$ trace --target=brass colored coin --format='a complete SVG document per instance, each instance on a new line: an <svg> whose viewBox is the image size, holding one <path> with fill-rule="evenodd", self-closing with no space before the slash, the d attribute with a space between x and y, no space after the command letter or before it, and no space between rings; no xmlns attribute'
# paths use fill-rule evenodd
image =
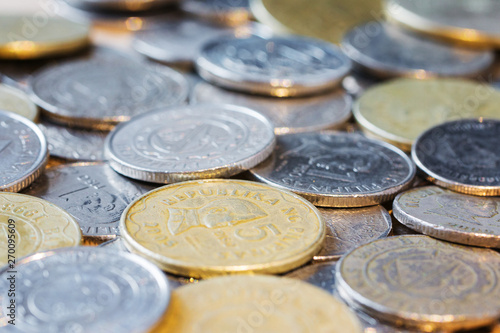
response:
<svg viewBox="0 0 500 333"><path fill-rule="evenodd" d="M361 325L355 314L344 304L323 290L304 282L293 279L257 275L259 276L235 276L214 278L194 284L184 286L173 291L169 307L163 319L151 333L189 333L202 332L206 333L237 332L286 332L293 333L297 332L306 333L362 333Z"/></svg>
<svg viewBox="0 0 500 333"><path fill-rule="evenodd" d="M31 59L70 53L89 45L89 37L90 27L85 24L78 23L61 18L47 17L41 22L34 14L32 17L28 16L0 16L0 58L9 59Z"/></svg>
<svg viewBox="0 0 500 333"><path fill-rule="evenodd" d="M371 87L356 101L353 107L353 113L356 120L366 135L378 139L388 142L406 151L410 151L415 140L421 133L434 126L452 120L464 118L495 118L500 119L500 112L498 106L500 102L500 93L490 85L459 79L432 79L428 80L408 79L397 79Z"/></svg>
<svg viewBox="0 0 500 333"><path fill-rule="evenodd" d="M325 234L325 225L317 209L309 202L295 194L266 185L249 181L216 179L210 180L192 181L168 185L147 193L130 204L123 213L120 223L120 232L129 249L153 261L164 270L171 273L198 278L202 278L215 275L256 272L265 273L281 273L300 266L308 261L320 250Z"/></svg>
<svg viewBox="0 0 500 333"><path fill-rule="evenodd" d="M63 247L77 246L80 245L82 236L79 225L70 214L57 206L45 200L30 196L16 193L0 192L0 229L3 235L0 238L0 247L5 250L0 254L0 266L13 263L7 260L14 257L8 257L9 254L18 259L27 255L38 252ZM7 250L12 248L12 252Z"/></svg>
<svg viewBox="0 0 500 333"><path fill-rule="evenodd" d="M29 96L22 91L18 89L4 84L0 84L0 109L18 114L32 121L36 121L38 117L38 109L36 105L32 102Z"/></svg>

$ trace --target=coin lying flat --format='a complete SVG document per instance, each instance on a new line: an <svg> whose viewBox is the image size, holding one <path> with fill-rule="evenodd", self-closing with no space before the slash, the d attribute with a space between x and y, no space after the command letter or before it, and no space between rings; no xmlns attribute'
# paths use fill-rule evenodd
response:
<svg viewBox="0 0 500 333"><path fill-rule="evenodd" d="M213 21L233 26L244 24L252 19L252 15L249 6L249 0L185 0L180 3L181 9L193 15Z"/></svg>
<svg viewBox="0 0 500 333"><path fill-rule="evenodd" d="M171 304L162 321L152 333L175 332L182 333L203 331L208 333L223 332L299 332L310 333L314 332L347 333L362 332L361 326L357 318L349 308L327 293L318 288L297 280L267 276L236 276L215 278L179 288L172 293Z"/></svg>
<svg viewBox="0 0 500 333"><path fill-rule="evenodd" d="M354 117L366 135L389 142L406 151L410 151L415 139L424 131L434 126L450 120L465 118L500 118L500 113L497 106L500 102L500 93L488 85L460 79L434 79L428 80L406 79L397 79L376 86L368 90L354 103L353 110Z"/></svg>
<svg viewBox="0 0 500 333"><path fill-rule="evenodd" d="M418 137L412 151L412 158L418 167L427 175L427 179L436 184L463 193L484 196L500 196L500 120L486 120L481 118L477 120L468 119L449 122L436 126L428 130Z"/></svg>
<svg viewBox="0 0 500 333"><path fill-rule="evenodd" d="M273 123L275 134L279 134L306 132L322 130L340 127L351 117L352 98L340 89L325 94L305 97L300 97L285 99L281 99L270 97L244 94L225 90L205 82L201 82L196 85L191 94L190 99L190 104L213 102L238 105L250 108L264 115Z"/></svg>
<svg viewBox="0 0 500 333"><path fill-rule="evenodd" d="M133 12L138 11L153 10L180 2L178 0L108 0L63 0L69 5L87 10L106 11L128 11Z"/></svg>
<svg viewBox="0 0 500 333"><path fill-rule="evenodd" d="M487 70L493 63L495 57L492 51L473 50L441 43L404 30L390 24L375 21L371 21L355 27L346 34L342 41L342 48L345 53L354 63L375 75L384 77L399 76L412 77L421 79L432 77L475 77Z"/></svg>
<svg viewBox="0 0 500 333"><path fill-rule="evenodd" d="M319 250L325 235L325 225L315 207L304 199L289 192L280 190L263 184L238 180L206 180L179 183L162 187L147 194L130 204L124 212L120 224L120 231L129 249L146 257L158 264L166 272L198 278L222 274L255 272L268 273L277 273L284 272L299 266L310 260Z"/></svg>
<svg viewBox="0 0 500 333"><path fill-rule="evenodd" d="M0 244L5 249L0 257L0 266L7 264L10 254L19 259L24 256L41 251L62 247L78 246L81 241L81 233L77 222L67 212L55 205L45 200L23 194L0 192L0 227L5 233L5 237L0 238ZM14 240L15 247L13 253L7 251L8 247L8 238ZM16 235L12 237L9 235Z"/></svg>
<svg viewBox="0 0 500 333"><path fill-rule="evenodd" d="M99 59L84 61L69 61L59 65L49 66L35 73L30 82L33 100L45 110L44 114L53 121L64 124L81 128L109 130L119 123L129 120L132 116L140 114L155 108L184 103L187 97L188 89L188 83L180 73L164 66L145 65L135 61L114 57L104 57Z"/></svg>
<svg viewBox="0 0 500 333"><path fill-rule="evenodd" d="M38 117L38 109L36 105L31 101L29 96L22 91L18 89L4 84L0 84L0 110L10 111L20 115L34 122Z"/></svg>
<svg viewBox="0 0 500 333"><path fill-rule="evenodd" d="M43 134L38 127L34 123L19 115L13 113L0 110L0 191L18 192L39 177L46 165L48 158L47 142Z"/></svg>
<svg viewBox="0 0 500 333"><path fill-rule="evenodd" d="M359 308L376 317L387 321L421 328L426 331L441 329L457 330L478 327L492 323L500 316L500 254L492 250L468 247L440 241L426 236L397 236L375 241L357 248L342 258L337 267L337 288L342 298L355 308Z"/></svg>
<svg viewBox="0 0 500 333"><path fill-rule="evenodd" d="M299 194L318 206L331 207L358 207L374 205L394 198L398 192L410 187L416 171L415 167L409 158L400 150L390 145L380 142L367 139L359 135L330 132L321 133L303 133L278 136L276 150L268 159L250 170L253 176L259 180Z"/></svg>
<svg viewBox="0 0 500 333"><path fill-rule="evenodd" d="M81 247L55 250L29 256L19 261L15 268L17 312L14 325L5 324L2 331L15 333L20 332L24 333L45 332L49 333L70 332L143 332L151 327L162 315L169 303L170 295L168 283L160 270L144 259L132 254L123 252L113 252L91 247ZM9 268L5 267L0 272L0 287L4 290L9 289ZM9 302L7 295L2 295L2 309L6 309ZM6 323L9 318L2 317L2 321Z"/></svg>
<svg viewBox="0 0 500 333"><path fill-rule="evenodd" d="M351 61L336 46L319 40L296 36L266 38L252 37L240 39L234 38L222 38L205 44L196 63L196 67L200 76L208 81L229 89L252 93L282 97L298 96L319 93L335 87L349 71L351 67Z"/></svg>

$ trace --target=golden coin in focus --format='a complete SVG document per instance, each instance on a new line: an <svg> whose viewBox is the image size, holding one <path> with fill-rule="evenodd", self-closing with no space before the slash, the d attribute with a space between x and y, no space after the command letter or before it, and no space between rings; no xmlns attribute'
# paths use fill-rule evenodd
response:
<svg viewBox="0 0 500 333"><path fill-rule="evenodd" d="M53 204L45 200L30 196L16 193L0 192L0 229L5 236L0 238L0 247L4 250L0 256L0 266L7 264L12 257L8 257L9 253L17 259L33 253L63 247L77 246L80 245L82 236L79 225L70 214Z"/></svg>
<svg viewBox="0 0 500 333"><path fill-rule="evenodd" d="M310 260L320 250L325 234L325 225L317 209L309 202L295 194L263 184L247 181L217 179L213 180L191 181L165 186L147 193L130 204L123 213L120 223L120 232L130 250L139 254L154 262L164 270L171 273L198 278L202 278L215 275L255 272L268 273L281 273L299 266Z"/></svg>
<svg viewBox="0 0 500 333"><path fill-rule="evenodd" d="M32 102L29 96L22 91L4 84L0 84L0 110L9 111L20 115L32 121L36 121L38 117L38 109L36 105Z"/></svg>
<svg viewBox="0 0 500 333"><path fill-rule="evenodd" d="M170 305L163 319L151 333L188 333L203 332L207 333L236 332L259 332L316 333L320 332L337 333L362 333L361 325L355 314L348 307L326 292L305 282L293 279L256 275L258 276L240 276L220 277L181 287L172 293Z"/></svg>

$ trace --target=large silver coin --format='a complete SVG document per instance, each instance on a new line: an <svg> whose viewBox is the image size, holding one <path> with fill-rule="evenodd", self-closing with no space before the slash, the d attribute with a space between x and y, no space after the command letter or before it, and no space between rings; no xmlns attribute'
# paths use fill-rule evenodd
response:
<svg viewBox="0 0 500 333"><path fill-rule="evenodd" d="M477 120L462 120L445 123L431 128L418 137L412 148L412 157L416 164L427 176L428 180L438 185L463 193L484 196L500 196L500 120L485 120L481 118Z"/></svg>
<svg viewBox="0 0 500 333"><path fill-rule="evenodd" d="M39 128L34 123L22 116L9 112L0 110L0 191L17 192L29 185L43 172L48 160L48 152L47 143L45 137Z"/></svg>
<svg viewBox="0 0 500 333"><path fill-rule="evenodd" d="M295 36L265 38L252 37L244 39L228 38L213 41L205 45L196 63L198 72L206 80L226 88L240 91L282 97L305 95L318 93L335 87L348 72L351 68L351 61L342 53L340 49L332 44L314 39Z"/></svg>
<svg viewBox="0 0 500 333"><path fill-rule="evenodd" d="M186 102L188 91L188 84L183 75L164 66L154 66L124 59L112 58L102 58L97 60L83 61L73 61L48 67L35 73L30 82L33 100L46 111L45 115L54 121L75 127L104 130L113 128L116 124L129 120L132 116L140 114L155 108L179 104Z"/></svg>
<svg viewBox="0 0 500 333"><path fill-rule="evenodd" d="M205 19L233 26L236 25L243 24L249 21L252 17L249 6L249 0L185 0L180 3L181 9L189 13Z"/></svg>
<svg viewBox="0 0 500 333"><path fill-rule="evenodd" d="M155 189L153 185L140 183L126 178L113 171L107 164L99 163L76 163L47 169L43 175L27 189L23 193L42 198L51 202L64 209L76 219L80 226L84 236L101 237L113 237L119 233L118 224L122 213L128 204L150 190Z"/></svg>
<svg viewBox="0 0 500 333"><path fill-rule="evenodd" d="M91 332L95 333L106 332L138 333L148 331L162 315L171 300L168 283L162 272L153 264L138 256L124 252L115 252L89 247L60 249L34 254L18 261L13 272L7 265L0 272L0 289L5 292L0 295L2 332L9 333L30 333ZM16 308L14 325L8 324L9 305L14 298ZM15 297L9 297L6 291L10 289L12 275L14 278Z"/></svg>
<svg viewBox="0 0 500 333"><path fill-rule="evenodd" d="M468 49L441 43L401 29L389 24L375 21L371 21L353 28L345 35L342 41L342 48L346 55L357 65L375 75L386 77L404 76L422 79L432 77L450 77L454 76L467 77L474 77L480 74L490 67L494 60L494 54L490 51Z"/></svg>
<svg viewBox="0 0 500 333"><path fill-rule="evenodd" d="M275 134L279 135L283 134L316 131L327 129L337 128L343 125L351 116L352 98L341 89L325 94L299 98L281 99L271 97L243 94L229 91L204 82L201 82L196 85L191 94L190 99L191 104L212 102L239 105L250 108L262 114L271 120L275 128Z"/></svg>
<svg viewBox="0 0 500 333"><path fill-rule="evenodd" d="M324 133L304 133L279 136L274 153L265 161L251 170L252 175L259 180L294 192L304 197L317 206L336 207L358 207L374 205L390 200L398 193L410 187L416 172L416 168L410 159L400 150L386 143L367 139L359 135L322 132Z"/></svg>
<svg viewBox="0 0 500 333"><path fill-rule="evenodd" d="M275 145L273 126L265 117L250 109L233 105L213 104L200 104L192 106L183 106L157 110L134 118L129 122L119 125L108 137L105 147L105 151L111 166L116 171L132 178L158 183L168 183L194 179L228 177L254 166L268 157Z"/></svg>

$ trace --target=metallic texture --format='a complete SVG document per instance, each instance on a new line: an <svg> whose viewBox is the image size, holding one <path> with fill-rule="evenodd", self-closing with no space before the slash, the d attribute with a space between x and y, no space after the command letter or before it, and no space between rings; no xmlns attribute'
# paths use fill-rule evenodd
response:
<svg viewBox="0 0 500 333"><path fill-rule="evenodd" d="M24 117L32 121L36 121L38 117L39 112L37 106L31 101L29 96L21 90L5 84L0 84L0 110L9 111L15 113Z"/></svg>

